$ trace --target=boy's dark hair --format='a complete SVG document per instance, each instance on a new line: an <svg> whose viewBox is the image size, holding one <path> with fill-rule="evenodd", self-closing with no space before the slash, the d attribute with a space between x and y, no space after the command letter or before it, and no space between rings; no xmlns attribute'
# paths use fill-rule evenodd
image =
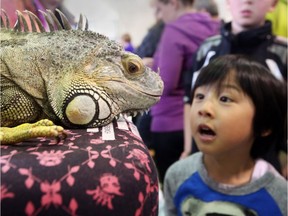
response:
<svg viewBox="0 0 288 216"><path fill-rule="evenodd" d="M192 104L193 102L194 93L196 88L205 85L216 84L219 88L229 74L233 72L235 73L235 79L246 95L250 97L254 104L255 108L255 115L253 121L253 127L255 139L250 153L253 158L264 157L271 149L275 149L275 145L278 151L284 143L286 147L287 133L286 128L287 118L287 86L285 81L281 81L277 79L271 74L269 70L259 63L240 55L225 55L217 58L201 70L192 91ZM264 136L262 135L266 132L268 133Z"/></svg>

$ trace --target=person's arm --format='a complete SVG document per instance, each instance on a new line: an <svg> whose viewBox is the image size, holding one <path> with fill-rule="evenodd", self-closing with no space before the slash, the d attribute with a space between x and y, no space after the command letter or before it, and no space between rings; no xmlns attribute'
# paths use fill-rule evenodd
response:
<svg viewBox="0 0 288 216"><path fill-rule="evenodd" d="M184 118L183 123L184 121L184 149L180 157L180 159L182 159L190 155L192 151L192 136L190 122L190 113L191 105L187 103L185 103L184 106L183 116Z"/></svg>
<svg viewBox="0 0 288 216"><path fill-rule="evenodd" d="M191 101L191 97L192 83L193 71L197 68L196 53L193 57L193 65L191 69L192 70L187 71L186 74L184 86L185 94L183 99L184 105L183 112L184 136L184 144L183 151L180 157L180 159L183 159L191 154L192 150L192 135L190 123L190 117Z"/></svg>

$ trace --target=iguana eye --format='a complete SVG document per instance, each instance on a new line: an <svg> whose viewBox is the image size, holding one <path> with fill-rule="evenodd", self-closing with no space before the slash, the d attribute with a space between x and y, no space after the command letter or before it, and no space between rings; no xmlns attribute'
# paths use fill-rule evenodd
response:
<svg viewBox="0 0 288 216"><path fill-rule="evenodd" d="M129 62L128 65L128 71L131 73L135 73L139 71L139 66L133 63L134 62Z"/></svg>
<svg viewBox="0 0 288 216"><path fill-rule="evenodd" d="M133 55L129 56L127 56L123 57L122 61L124 68L129 74L133 74L142 73L144 70L144 66L140 57Z"/></svg>

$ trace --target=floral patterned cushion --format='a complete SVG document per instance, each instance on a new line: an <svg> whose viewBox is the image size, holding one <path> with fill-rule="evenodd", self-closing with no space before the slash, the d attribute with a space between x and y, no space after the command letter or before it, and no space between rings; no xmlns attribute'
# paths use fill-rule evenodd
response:
<svg viewBox="0 0 288 216"><path fill-rule="evenodd" d="M125 121L114 122L104 128L68 130L68 137L57 144L52 139L40 138L27 141L11 146L1 146L1 215L46 215L80 215L115 216L119 215L128 216L150 216L158 214L158 181L156 168L148 150L140 138L135 125L125 120Z"/></svg>

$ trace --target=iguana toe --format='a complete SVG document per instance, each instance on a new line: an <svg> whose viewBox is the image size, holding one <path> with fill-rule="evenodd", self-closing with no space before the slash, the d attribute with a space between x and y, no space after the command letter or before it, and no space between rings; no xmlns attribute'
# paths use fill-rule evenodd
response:
<svg viewBox="0 0 288 216"><path fill-rule="evenodd" d="M31 124L32 127L41 126L53 126L54 124L51 120L47 119L44 119L40 120L35 123Z"/></svg>
<svg viewBox="0 0 288 216"><path fill-rule="evenodd" d="M1 144L13 144L24 141L28 139L40 137L53 137L57 140L57 144L62 139L60 138L65 139L67 135L63 127L55 125L54 125L52 121L45 119L32 124L28 123L22 124L13 128L3 127L0 128L0 140Z"/></svg>

